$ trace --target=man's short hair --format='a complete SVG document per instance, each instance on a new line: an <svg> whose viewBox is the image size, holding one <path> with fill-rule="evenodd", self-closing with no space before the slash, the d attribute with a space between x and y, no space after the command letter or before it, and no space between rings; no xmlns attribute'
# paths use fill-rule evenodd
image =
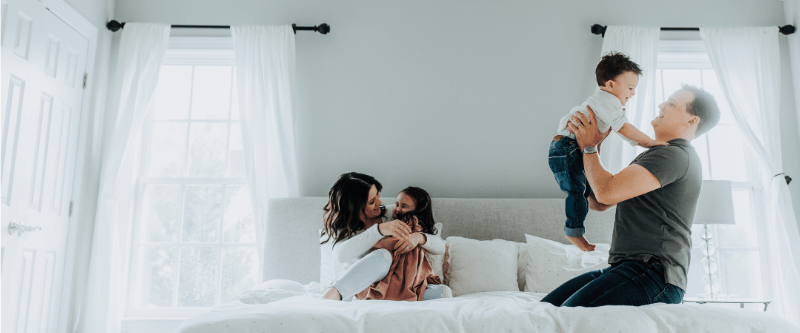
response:
<svg viewBox="0 0 800 333"><path fill-rule="evenodd" d="M629 57L622 53L612 51L604 55L598 64L595 73L598 86L604 86L607 81L612 80L621 74L629 71L641 75L642 71L638 64L630 60Z"/></svg>
<svg viewBox="0 0 800 333"><path fill-rule="evenodd" d="M691 85L683 84L682 89L691 93L694 97L692 101L688 103L686 109L689 114L699 117L700 121L696 130L695 137L699 137L700 135L704 134L716 126L720 119L721 114L715 99L711 94L700 88Z"/></svg>

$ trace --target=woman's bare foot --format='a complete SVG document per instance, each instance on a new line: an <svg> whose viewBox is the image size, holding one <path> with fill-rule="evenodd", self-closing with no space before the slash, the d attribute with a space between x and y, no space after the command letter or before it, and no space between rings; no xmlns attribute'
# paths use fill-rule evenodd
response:
<svg viewBox="0 0 800 333"><path fill-rule="evenodd" d="M341 296L339 292L335 287L331 287L323 296L322 298L324 299L337 300L341 300Z"/></svg>
<svg viewBox="0 0 800 333"><path fill-rule="evenodd" d="M588 242L585 237L581 236L582 237L577 237L565 236L571 243L583 251L590 252L595 250L595 245Z"/></svg>

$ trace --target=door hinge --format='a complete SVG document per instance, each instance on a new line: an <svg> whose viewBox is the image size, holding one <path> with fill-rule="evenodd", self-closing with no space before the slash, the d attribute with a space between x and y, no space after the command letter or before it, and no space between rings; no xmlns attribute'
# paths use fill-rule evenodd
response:
<svg viewBox="0 0 800 333"><path fill-rule="evenodd" d="M72 217L71 216L73 212L73 205L74 201L72 200L71 199L69 206L68 217Z"/></svg>
<svg viewBox="0 0 800 333"><path fill-rule="evenodd" d="M88 77L88 73L84 73L83 80L83 89L86 89Z"/></svg>

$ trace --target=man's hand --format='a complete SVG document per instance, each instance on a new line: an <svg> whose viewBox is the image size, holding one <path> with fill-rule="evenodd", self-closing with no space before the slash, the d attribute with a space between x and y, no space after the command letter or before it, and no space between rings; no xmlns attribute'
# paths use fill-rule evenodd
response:
<svg viewBox="0 0 800 333"><path fill-rule="evenodd" d="M587 105L589 116L588 120L585 115L578 111L571 117L571 121L567 123L567 128L574 134L581 149L585 148L589 146L596 147L609 133L612 129L611 128L605 133L600 133L598 128L595 114L591 108Z"/></svg>
<svg viewBox="0 0 800 333"><path fill-rule="evenodd" d="M412 233L407 237L399 238L397 243L394 249L396 253L400 254L404 254L416 248L419 244L424 243L425 236L420 233Z"/></svg>

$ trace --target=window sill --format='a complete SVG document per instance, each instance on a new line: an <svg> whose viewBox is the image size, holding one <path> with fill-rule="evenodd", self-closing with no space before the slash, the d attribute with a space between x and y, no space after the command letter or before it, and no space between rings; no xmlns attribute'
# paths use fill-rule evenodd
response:
<svg viewBox="0 0 800 333"><path fill-rule="evenodd" d="M186 318L129 318L127 319L122 319L121 324L121 333L175 333L180 325Z"/></svg>

